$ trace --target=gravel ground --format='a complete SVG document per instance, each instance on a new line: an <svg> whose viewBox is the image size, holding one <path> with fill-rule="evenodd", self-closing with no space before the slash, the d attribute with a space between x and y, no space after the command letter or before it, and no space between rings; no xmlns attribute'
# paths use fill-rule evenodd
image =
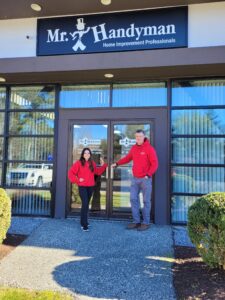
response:
<svg viewBox="0 0 225 300"><path fill-rule="evenodd" d="M29 235L39 226L45 221L49 219L48 218L26 217L12 217L11 221L11 225L8 231L8 233L13 234L18 234Z"/></svg>
<svg viewBox="0 0 225 300"><path fill-rule="evenodd" d="M173 226L173 230L174 242L175 246L181 246L194 247L194 245L192 244L188 235L187 228L186 226Z"/></svg>
<svg viewBox="0 0 225 300"><path fill-rule="evenodd" d="M139 232L125 229L126 222L116 222L91 220L91 232L82 232L77 219L58 220L54 219L45 219L24 242L0 262L0 285L7 285L35 289L48 289L62 291L68 291L73 294L76 299L98 299L150 300L152 299L159 300L175 299L171 271L173 252L172 228L168 226L160 226L152 225L149 231Z"/></svg>

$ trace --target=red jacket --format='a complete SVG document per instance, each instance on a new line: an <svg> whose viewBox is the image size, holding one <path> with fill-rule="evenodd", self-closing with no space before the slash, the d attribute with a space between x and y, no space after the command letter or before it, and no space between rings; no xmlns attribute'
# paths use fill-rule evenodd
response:
<svg viewBox="0 0 225 300"><path fill-rule="evenodd" d="M94 186L95 184L94 175L100 175L104 172L107 167L107 163L100 167L97 167L95 162L93 162L94 171L92 172L89 167L89 163L87 161L83 167L80 161L81 160L78 160L72 165L68 172L68 177L71 183L75 183L80 186ZM80 183L79 179L82 178L85 180L81 182Z"/></svg>
<svg viewBox="0 0 225 300"><path fill-rule="evenodd" d="M147 175L151 177L156 171L158 167L158 159L155 150L150 144L147 138L145 138L144 143L141 145L136 145L138 144L133 145L131 149L127 155L119 160L116 164L121 165L128 163L132 160L133 160L133 165L132 169L133 173L133 176L140 178L144 177Z"/></svg>

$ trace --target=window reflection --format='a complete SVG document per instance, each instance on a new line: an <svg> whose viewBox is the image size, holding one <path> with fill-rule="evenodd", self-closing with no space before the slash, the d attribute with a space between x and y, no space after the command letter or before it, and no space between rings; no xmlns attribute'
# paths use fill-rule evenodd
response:
<svg viewBox="0 0 225 300"><path fill-rule="evenodd" d="M192 138L172 138L172 163L180 163L203 164L225 164L225 138L203 138L196 137Z"/></svg>
<svg viewBox="0 0 225 300"><path fill-rule="evenodd" d="M117 84L113 85L113 107L129 107L134 106L132 107L141 106L163 106L167 105L167 91L165 82L154 82L150 83L146 83L128 84Z"/></svg>
<svg viewBox="0 0 225 300"><path fill-rule="evenodd" d="M6 190L12 202L12 213L15 214L20 214L41 215L50 215L51 209L51 195L50 191L42 190L33 190L13 189L8 189Z"/></svg>
<svg viewBox="0 0 225 300"><path fill-rule="evenodd" d="M109 107L110 87L109 85L82 85L80 86L63 86L61 91L60 94L60 107L65 108L81 108L102 107Z"/></svg>
<svg viewBox="0 0 225 300"><path fill-rule="evenodd" d="M41 135L54 134L54 112L13 112L11 113L10 114L10 134L26 135L27 134L38 135L43 134Z"/></svg>
<svg viewBox="0 0 225 300"><path fill-rule="evenodd" d="M9 138L8 159L11 160L24 160L45 161L49 160L49 157L53 157L53 151L54 139L52 138L46 138L26 137L18 137L14 138Z"/></svg>
<svg viewBox="0 0 225 300"><path fill-rule="evenodd" d="M55 87L53 86L33 86L31 87L14 87L11 89L10 106L11 109L54 109L55 103Z"/></svg>
<svg viewBox="0 0 225 300"><path fill-rule="evenodd" d="M173 196L172 199L171 208L172 206L172 222L185 222L185 224L188 220L187 221L188 210L191 205L196 201L198 197L192 196Z"/></svg>
<svg viewBox="0 0 225 300"><path fill-rule="evenodd" d="M225 105L225 79L207 79L205 80L186 80L174 81L172 87L172 106L180 106L180 108L174 107L172 111L172 125L171 129L172 133L172 164L174 165L172 169L172 193L175 193L172 197L172 218L174 222L187 221L187 214L188 208L197 198L190 194L198 194L200 195L218 191L225 192L225 170L224 166L225 162L225 110L222 105ZM188 106L199 106L195 109L191 107L188 110ZM185 166L175 166L178 164L188 164ZM208 108L198 108L201 106L208 106ZM184 110L181 106L187 106ZM182 194L179 197L176 193ZM212 108L209 106L218 106Z"/></svg>
<svg viewBox="0 0 225 300"><path fill-rule="evenodd" d="M4 159L3 158L3 152L4 142L4 138L2 137L0 137L0 160Z"/></svg>
<svg viewBox="0 0 225 300"><path fill-rule="evenodd" d="M0 109L4 109L5 108L6 94L6 89L4 87L0 87Z"/></svg>
<svg viewBox="0 0 225 300"><path fill-rule="evenodd" d="M3 135L4 133L4 125L5 113L4 112L0 112L0 135Z"/></svg>
<svg viewBox="0 0 225 300"><path fill-rule="evenodd" d="M225 79L213 79L215 80L209 79L211 80L205 80L177 81L173 83L172 94L172 106L200 106L225 105Z"/></svg>
<svg viewBox="0 0 225 300"><path fill-rule="evenodd" d="M206 194L212 192L225 192L225 168L221 167L215 168L217 167L173 167L172 171L173 193L189 193Z"/></svg>
<svg viewBox="0 0 225 300"><path fill-rule="evenodd" d="M172 111L172 134L194 134L192 135L201 134L211 135L216 134L225 134L225 109L198 109L194 110L193 108L189 110L176 110Z"/></svg>
<svg viewBox="0 0 225 300"><path fill-rule="evenodd" d="M0 135L6 134L6 151L4 159L7 161L4 171L3 186L10 187L7 192L12 200L12 210L14 214L50 215L51 201L51 192L53 172L54 131L55 113L55 85L39 85L37 86L19 86L11 87L7 90L9 98L9 109L5 112L0 112ZM5 109L6 89L0 87L0 109ZM0 170L2 166L3 152L3 137L0 137ZM6 131L4 133L4 125L5 113L8 120ZM22 190L23 186L27 190ZM36 188L40 190L33 190Z"/></svg>
<svg viewBox="0 0 225 300"><path fill-rule="evenodd" d="M6 185L11 186L17 186L38 187L38 188L45 187L50 187L52 182L53 169L53 165L52 164L30 163L11 163L7 165Z"/></svg>

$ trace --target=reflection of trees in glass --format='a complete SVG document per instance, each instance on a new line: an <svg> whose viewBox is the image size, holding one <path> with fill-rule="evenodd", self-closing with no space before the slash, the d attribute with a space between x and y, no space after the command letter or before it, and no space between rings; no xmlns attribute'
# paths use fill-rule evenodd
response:
<svg viewBox="0 0 225 300"><path fill-rule="evenodd" d="M0 138L0 161L3 157L3 138Z"/></svg>
<svg viewBox="0 0 225 300"><path fill-rule="evenodd" d="M6 89L5 88L1 88L0 86L0 109L4 109L5 108L6 94Z"/></svg>
<svg viewBox="0 0 225 300"><path fill-rule="evenodd" d="M87 147L91 149L91 150L94 155L94 159L99 159L99 155L100 155L104 158L105 157L107 157L107 143L106 139L107 133L107 128L103 133L101 137L102 138L97 138L98 142L96 143L92 143L85 145L81 142L86 138L89 140L95 140L96 138L96 133L99 134L98 132L99 128L100 125L75 125L73 131L74 129L73 142L73 161L74 161L78 160L83 149L83 148ZM100 163L97 160L96 163Z"/></svg>
<svg viewBox="0 0 225 300"><path fill-rule="evenodd" d="M20 137L18 138L10 138L9 141L8 157L12 160L48 160L48 155L53 153L54 138L48 138Z"/></svg>
<svg viewBox="0 0 225 300"><path fill-rule="evenodd" d="M127 137L128 138L132 140L136 139L135 138L135 134L136 130L140 129L144 130L145 134L148 139L150 139L150 125L148 124L128 124L124 125L115 125L114 130L114 139L113 143L114 151L113 156L114 154L114 161L115 161L119 160L122 156L127 155L130 150L132 146L133 145L125 146L120 144L120 140L122 140Z"/></svg>
<svg viewBox="0 0 225 300"><path fill-rule="evenodd" d="M223 163L220 158L224 157L224 141L219 139L213 138L199 138L180 138L174 139L172 144L173 150L173 161L183 163ZM187 110L177 113L174 117L173 121L172 130L173 134L191 134L196 135L203 134L207 135L216 134L224 134L225 130L225 125L218 114L215 110L208 110L204 111L194 110Z"/></svg>
<svg viewBox="0 0 225 300"><path fill-rule="evenodd" d="M175 134L224 134L225 132L225 124L219 115L216 110L187 110L183 111L175 111L176 115L173 116L172 129L172 133Z"/></svg>
<svg viewBox="0 0 225 300"><path fill-rule="evenodd" d="M75 208L80 208L81 206L81 200L79 195L78 186L76 184L72 184L72 189L71 202L71 206L73 206Z"/></svg>
<svg viewBox="0 0 225 300"><path fill-rule="evenodd" d="M5 114L6 113L2 112L0 114L0 134L4 134L4 124Z"/></svg>
<svg viewBox="0 0 225 300"><path fill-rule="evenodd" d="M145 125L144 125L129 124L124 126L125 127L124 132L125 136L131 139L134 139L135 138L135 134L136 130L141 129L145 131Z"/></svg>
<svg viewBox="0 0 225 300"><path fill-rule="evenodd" d="M102 139L101 141L100 148L102 150L103 156L107 156L107 140L106 139Z"/></svg>
<svg viewBox="0 0 225 300"><path fill-rule="evenodd" d="M9 144L8 155L9 159L22 160L48 160L49 155L53 156L53 138L48 139L32 137L26 138L22 136L29 134L32 135L54 135L54 112L44 111L39 111L35 112L31 111L24 112L10 112L10 125L9 132L10 134L21 135L21 138L9 138ZM51 108L54 109L55 101L55 92L53 86L34 86L32 87L14 87L11 89L10 108L13 109L47 109Z"/></svg>
<svg viewBox="0 0 225 300"><path fill-rule="evenodd" d="M31 87L18 87L12 88L10 102L11 108L15 109L28 108L35 109L39 109L54 108L55 100L55 95L54 86L35 86Z"/></svg>
<svg viewBox="0 0 225 300"><path fill-rule="evenodd" d="M13 134L31 134L35 135L42 134L54 134L54 113L52 112L18 112L20 113L16 112L14 113L10 113L10 133Z"/></svg>

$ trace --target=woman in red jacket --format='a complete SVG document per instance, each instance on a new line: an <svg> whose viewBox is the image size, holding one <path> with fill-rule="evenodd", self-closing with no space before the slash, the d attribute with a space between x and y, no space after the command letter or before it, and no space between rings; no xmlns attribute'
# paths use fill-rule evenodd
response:
<svg viewBox="0 0 225 300"><path fill-rule="evenodd" d="M81 154L80 159L75 162L71 167L68 172L68 177L71 183L77 184L79 189L79 194L82 202L81 213L81 226L83 231L88 231L88 217L89 203L93 193L93 188L95 184L94 175L100 175L106 170L107 166L101 157L100 161L101 167L97 167L95 162L93 161L92 156L91 150L88 148L84 148Z"/></svg>

